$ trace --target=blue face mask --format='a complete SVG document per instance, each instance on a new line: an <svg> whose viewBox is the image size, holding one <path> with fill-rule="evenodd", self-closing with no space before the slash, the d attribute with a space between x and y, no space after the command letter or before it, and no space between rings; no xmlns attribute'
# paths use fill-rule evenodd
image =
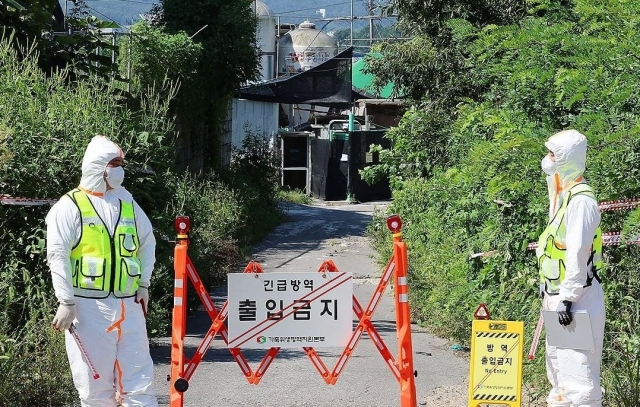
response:
<svg viewBox="0 0 640 407"><path fill-rule="evenodd" d="M121 165L117 167L108 167L105 169L106 175L105 179L108 184L111 188L115 189L120 187L124 179L125 174L124 169Z"/></svg>

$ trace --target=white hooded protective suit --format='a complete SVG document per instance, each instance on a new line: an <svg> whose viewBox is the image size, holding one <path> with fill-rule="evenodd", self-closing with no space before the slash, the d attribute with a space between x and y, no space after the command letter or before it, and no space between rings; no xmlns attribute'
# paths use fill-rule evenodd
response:
<svg viewBox="0 0 640 407"><path fill-rule="evenodd" d="M589 270L588 263L594 236L600 222L600 212L596 200L588 195L581 194L572 198L567 207L564 219L566 227L566 267L565 278L561 283L558 295L544 295L543 310L556 311L559 303L565 300L572 302L571 312L585 310L590 314L595 350L562 349L547 345L546 350L547 375L552 387L547 400L549 406L558 407L601 407L600 371L605 321L604 297L602 287L595 278L591 286L585 287ZM555 154L555 173L548 174L547 181L549 187L550 207L549 213L551 219L560 206L563 198L563 192L576 183L585 182L582 177L586 163L587 139L576 130L567 130L554 134L544 145Z"/></svg>
<svg viewBox="0 0 640 407"><path fill-rule="evenodd" d="M66 194L52 208L46 218L47 228L47 258L51 271L55 295L60 303L76 303L77 314L74 326L90 359L100 377L95 380L76 343L68 331L65 332L66 347L74 381L83 407L116 407L116 391L120 393L122 407L138 406L153 407L158 405L152 384L153 376L153 362L150 356L145 320L142 307L135 297L116 298L112 295L102 299L95 299L75 297L72 286L70 253L81 237L81 217L77 206ZM148 287L155 262L155 242L150 221L125 188L119 187L108 191L104 178L105 168L112 159L124 156L122 150L105 136L95 136L86 149L82 165L82 177L79 188L86 193L95 209L112 236L119 217L120 200L133 202L137 231L140 242L138 254L142 267L140 285Z"/></svg>

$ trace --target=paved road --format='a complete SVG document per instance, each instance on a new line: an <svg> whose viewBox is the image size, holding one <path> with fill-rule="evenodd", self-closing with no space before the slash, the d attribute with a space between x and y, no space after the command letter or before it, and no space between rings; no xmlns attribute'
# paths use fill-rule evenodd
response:
<svg viewBox="0 0 640 407"><path fill-rule="evenodd" d="M336 385L327 386L302 350L282 349L259 385L249 385L219 337L215 340L191 380L189 389L185 394L185 407L390 407L399 405L399 385L366 333L358 345ZM384 202L352 205L287 205L288 219L255 248L253 259L259 262L266 272L281 271L315 272L325 259L332 259L339 270L354 273L354 293L361 303L366 304L374 291L381 273L373 259L374 253L363 233L375 209L384 207ZM465 386L469 363L449 349L449 343L426 333L414 326L413 332L414 364L417 371L416 386L419 405L461 407L466 401ZM397 356L397 341L395 335L395 317L392 294L388 288L373 318L374 324L393 354ZM170 338L164 338L151 350L156 366L156 381L161 406L168 406L168 384L166 377L169 372ZM185 341L187 357L191 355L200 342L210 323L207 315L202 313L190 318ZM321 348L320 355L331 370L342 349ZM244 352L252 367L256 369L265 351L251 350ZM226 295L226 287L212 289L212 295L217 304L222 304Z"/></svg>

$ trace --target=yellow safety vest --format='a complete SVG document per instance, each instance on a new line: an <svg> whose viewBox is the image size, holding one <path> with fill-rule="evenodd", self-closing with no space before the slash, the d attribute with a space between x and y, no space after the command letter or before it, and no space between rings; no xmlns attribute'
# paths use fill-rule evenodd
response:
<svg viewBox="0 0 640 407"><path fill-rule="evenodd" d="M141 265L137 255L140 244L137 231L133 204L128 202L120 201L120 216L112 237L105 224L96 211L87 195L83 192L77 189L67 194L78 207L81 217L82 231L80 240L71 252L72 282L75 296L89 298L106 298L111 294L119 298L134 296L138 288L141 275Z"/></svg>
<svg viewBox="0 0 640 407"><path fill-rule="evenodd" d="M587 184L576 184L565 192L561 206L540 237L536 251L541 282L545 284L545 290L550 295L557 295L561 284L565 277L566 265L566 225L564 219L566 209L571 199L576 196L582 194L595 198L593 191ZM601 230L598 226L594 239L588 264L590 268L584 286L590 286L594 278L599 281L598 273L602 268L602 235Z"/></svg>

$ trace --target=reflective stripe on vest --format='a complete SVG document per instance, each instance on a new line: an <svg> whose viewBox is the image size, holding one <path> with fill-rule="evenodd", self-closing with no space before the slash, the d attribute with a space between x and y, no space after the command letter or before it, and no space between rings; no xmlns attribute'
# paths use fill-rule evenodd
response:
<svg viewBox="0 0 640 407"><path fill-rule="evenodd" d="M72 283L75 295L80 297L95 298L107 298L112 292L115 297L121 298L135 295L141 275L141 265L137 256L139 245L139 241L135 221L135 216L133 204L128 202L120 201L120 214L113 237L109 233L107 227L96 211L87 195L83 191L75 190L67 194L74 202L80 211L82 228L81 239L71 252L72 274Z"/></svg>
<svg viewBox="0 0 640 407"><path fill-rule="evenodd" d="M546 292L551 295L557 295L561 284L565 277L566 265L566 226L564 218L567 207L572 198L581 194L596 198L592 190L587 184L576 184L566 192L561 206L540 237L536 251L541 282L545 284ZM602 268L602 230L598 227L595 234L588 266L588 273L586 277L585 286L590 286L593 278L597 278L598 273Z"/></svg>

